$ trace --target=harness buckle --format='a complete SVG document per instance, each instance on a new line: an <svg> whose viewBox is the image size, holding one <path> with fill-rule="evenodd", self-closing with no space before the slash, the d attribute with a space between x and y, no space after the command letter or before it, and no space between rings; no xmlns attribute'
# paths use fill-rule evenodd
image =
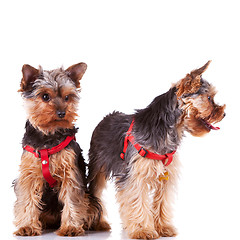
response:
<svg viewBox="0 0 240 240"><path fill-rule="evenodd" d="M33 150L35 157L40 158L41 158L41 155L39 150L35 150L34 151Z"/></svg>
<svg viewBox="0 0 240 240"><path fill-rule="evenodd" d="M120 155L120 157L123 161L124 160L125 154L123 151Z"/></svg>
<svg viewBox="0 0 240 240"><path fill-rule="evenodd" d="M166 157L164 165L167 166L171 163L173 159L173 154L176 152L165 154Z"/></svg>
<svg viewBox="0 0 240 240"><path fill-rule="evenodd" d="M140 155L145 158L147 156L148 152L147 150L142 147L141 147L139 151L138 150L139 155Z"/></svg>

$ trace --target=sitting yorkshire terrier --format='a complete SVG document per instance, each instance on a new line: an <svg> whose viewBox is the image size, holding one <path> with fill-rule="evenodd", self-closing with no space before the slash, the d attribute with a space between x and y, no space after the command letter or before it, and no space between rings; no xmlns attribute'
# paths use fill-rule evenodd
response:
<svg viewBox="0 0 240 240"><path fill-rule="evenodd" d="M149 239L161 237L171 237L177 234L176 230L171 221L172 217L171 207L172 195L176 186L176 181L178 176L179 164L176 151L186 130L194 136L201 136L213 130L220 129L212 125L223 119L225 106L219 106L214 101L214 97L216 93L215 88L202 78L202 74L207 68L210 62L209 60L203 67L193 71L177 83L171 87L169 91L155 98L151 104L145 109L137 110L135 114L131 115L127 115L119 112L114 112L105 117L94 130L89 151L89 175L88 180L90 184L90 192L95 196L100 198L107 181L110 177L114 177L117 192L116 196L120 207L120 214L125 228L130 238L136 238ZM102 215L100 220L94 224L96 228L101 228L110 229L110 227Z"/></svg>
<svg viewBox="0 0 240 240"><path fill-rule="evenodd" d="M23 76L20 91L24 100L27 112L26 132L25 132L22 143L24 150L22 156L20 168L20 175L15 184L15 190L17 199L14 207L15 219L15 224L17 228L16 235L25 236L41 235L42 229L60 227L57 232L58 235L65 236L76 236L84 234L83 226L90 226L91 212L91 207L96 208L101 205L94 204L94 198L90 198L86 192L85 167L82 151L74 137L77 131L74 124L77 115L76 111L79 98L80 81L87 68L86 63L80 63L69 67L66 71L61 68L50 71L46 71L41 68L37 69L25 64L22 69Z"/></svg>

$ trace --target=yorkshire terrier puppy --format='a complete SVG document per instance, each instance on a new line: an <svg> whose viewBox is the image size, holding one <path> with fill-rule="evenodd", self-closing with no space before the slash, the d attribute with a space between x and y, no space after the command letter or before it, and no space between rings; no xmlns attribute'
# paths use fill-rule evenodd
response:
<svg viewBox="0 0 240 240"><path fill-rule="evenodd" d="M62 68L50 71L46 71L41 68L36 69L28 65L23 65L22 71L23 75L20 91L24 100L27 112L26 132L25 132L22 143L24 149L21 160L20 169L20 176L15 182L15 191L17 199L14 207L15 219L15 224L17 228L16 235L25 236L41 235L42 229L60 227L57 232L58 235L65 236L76 236L84 234L83 225L90 227L92 218L91 214L96 210L90 208L98 208L97 202L94 202L94 198L90 198L86 192L85 165L81 149L74 137L77 131L74 125L77 115L77 106L79 98L80 86L80 81L87 68L86 63L80 63L72 66L65 70Z"/></svg>
<svg viewBox="0 0 240 240"><path fill-rule="evenodd" d="M177 234L175 227L172 224L172 217L171 204L179 169L179 164L176 151L180 144L184 131L188 131L194 136L201 136L219 128L212 125L222 120L225 115L224 111L225 107L217 105L214 101L214 97L216 92L214 87L202 78L202 74L207 68L210 62L209 60L203 67L193 71L184 78L172 86L169 91L155 98L149 106L144 109L138 110L133 115L129 115L119 112L114 112L106 116L99 124L93 132L89 154L89 175L88 180L90 184L90 192L100 199L107 180L113 176L117 192L116 196L120 206L120 215L124 226L130 238L145 239L151 239L161 237L171 237ZM110 227L102 215L100 221L95 223L96 228L102 228L109 229Z"/></svg>

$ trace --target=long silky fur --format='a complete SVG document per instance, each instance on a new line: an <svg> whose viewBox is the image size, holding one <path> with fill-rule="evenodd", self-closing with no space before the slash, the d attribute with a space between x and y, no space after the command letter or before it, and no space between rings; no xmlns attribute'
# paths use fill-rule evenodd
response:
<svg viewBox="0 0 240 240"><path fill-rule="evenodd" d="M213 98L215 94L214 88L206 81L199 76L195 74L203 71L203 67L202 69L192 72L193 76L189 74L175 85L167 92L155 98L150 105L143 109L138 110L130 116L120 112L114 112L106 116L95 129L93 133L89 153L89 174L88 178L90 193L100 198L102 191L106 186L106 181L110 178L114 178L117 192L116 195L120 208L120 214L124 227L127 231L130 238L140 238L149 239L158 238L159 236L168 237L176 236L177 232L172 223L172 204L179 174L179 160L175 152L172 163L166 167L161 161L145 158L139 155L131 143L129 143L124 159L120 157L124 144L125 137L131 123L134 119L134 125L132 131L135 141L147 150L163 155L177 150L179 146L185 130L196 136L202 136L210 131L203 122L208 119L211 123L221 121L224 116L224 112L225 106L219 106L213 102ZM107 225L105 218L105 209L102 202L103 214L100 219L99 223L95 223L98 229ZM166 172L170 175L168 180L161 180Z"/></svg>
<svg viewBox="0 0 240 240"><path fill-rule="evenodd" d="M141 110L137 110L135 114L131 115L127 115L123 113L115 112L106 116L99 124L93 133L89 154L89 174L88 181L91 182L96 176L100 168L103 169L107 178L114 176L119 178L118 182L123 183L128 177L131 166L130 160L135 153L136 155L136 149L129 143L124 161L120 157L120 153L122 152L125 135L133 119L136 121L133 128L133 134L135 137L136 142L148 149L160 154L164 154L176 150L180 143L181 135L177 131L176 126L178 123L182 112L178 107L178 103L175 92L176 92L176 87L170 89L167 93L161 95L155 98L151 104L146 108Z"/></svg>

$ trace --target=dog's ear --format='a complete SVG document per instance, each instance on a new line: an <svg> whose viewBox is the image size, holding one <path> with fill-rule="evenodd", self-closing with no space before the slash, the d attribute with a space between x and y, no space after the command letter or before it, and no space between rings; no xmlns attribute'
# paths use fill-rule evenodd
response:
<svg viewBox="0 0 240 240"><path fill-rule="evenodd" d="M197 92L201 86L201 76L203 72L205 72L209 65L211 61L208 61L205 65L198 69L194 70L189 74L185 75L187 76L181 80L177 85L177 96L180 97L186 97Z"/></svg>
<svg viewBox="0 0 240 240"><path fill-rule="evenodd" d="M201 77L199 76L194 77L196 78L192 78L191 74L187 74L185 78L184 78L178 83L176 87L177 87L177 93L176 93L178 97L186 97L192 94L197 92L201 85Z"/></svg>
<svg viewBox="0 0 240 240"><path fill-rule="evenodd" d="M39 70L27 64L24 64L22 68L22 70L23 78L22 78L19 91L22 92L23 92L30 89L32 85L33 82L35 81L39 74Z"/></svg>
<svg viewBox="0 0 240 240"><path fill-rule="evenodd" d="M72 80L75 84L78 89L80 86L80 81L82 78L87 68L87 64L86 64L82 62L71 66L65 71L67 74Z"/></svg>
<svg viewBox="0 0 240 240"><path fill-rule="evenodd" d="M200 76L206 71L208 67L211 62L211 60L209 60L205 65L198 69L194 70L190 73L193 78L197 77L195 76Z"/></svg>

